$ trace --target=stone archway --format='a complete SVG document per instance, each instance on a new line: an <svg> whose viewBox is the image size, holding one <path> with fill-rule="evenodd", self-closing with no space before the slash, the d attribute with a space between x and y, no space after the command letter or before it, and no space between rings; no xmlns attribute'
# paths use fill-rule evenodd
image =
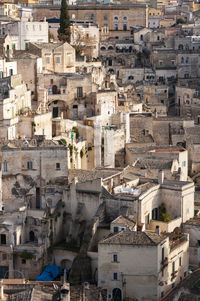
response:
<svg viewBox="0 0 200 301"><path fill-rule="evenodd" d="M122 292L120 288L114 288L112 292L112 300L115 301L121 301L122 299Z"/></svg>

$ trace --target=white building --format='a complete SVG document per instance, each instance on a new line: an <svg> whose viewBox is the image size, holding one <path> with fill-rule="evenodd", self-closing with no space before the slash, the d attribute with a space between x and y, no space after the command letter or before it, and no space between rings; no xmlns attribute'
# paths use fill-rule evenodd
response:
<svg viewBox="0 0 200 301"><path fill-rule="evenodd" d="M14 49L19 50L24 50L29 48L29 42L46 43L48 42L48 22L44 21L45 22L40 22L24 21L20 20L22 21L10 22L2 22L0 25L0 34L9 34L11 38L13 46Z"/></svg>
<svg viewBox="0 0 200 301"><path fill-rule="evenodd" d="M1 99L0 106L0 132L1 138L14 139L17 135L16 131L16 127L18 123L18 116L23 113L28 111L31 107L31 91L27 90L26 84L21 80L21 75L12 75L14 76L7 77L0 80L0 101Z"/></svg>
<svg viewBox="0 0 200 301"><path fill-rule="evenodd" d="M16 75L17 73L17 62L13 61L12 63L12 61L8 62L4 59L0 59L0 78L7 77L7 76Z"/></svg>

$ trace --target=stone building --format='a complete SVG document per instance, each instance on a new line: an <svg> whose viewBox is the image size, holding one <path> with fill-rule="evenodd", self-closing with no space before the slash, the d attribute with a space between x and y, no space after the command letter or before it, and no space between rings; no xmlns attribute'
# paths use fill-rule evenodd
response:
<svg viewBox="0 0 200 301"><path fill-rule="evenodd" d="M63 183L67 183L67 148L64 146L50 140L44 141L34 139L30 141L24 140L16 140L1 147L2 167L2 192L1 206L7 211L17 210L21 206L25 205L34 209L46 208L46 206L55 207L55 206L62 196L62 188Z"/></svg>
<svg viewBox="0 0 200 301"><path fill-rule="evenodd" d="M151 60L152 66L154 69L156 73L156 78L160 81L169 81L173 79L176 79L176 53L174 49L160 48L156 48L158 49L154 49L151 54Z"/></svg>
<svg viewBox="0 0 200 301"><path fill-rule="evenodd" d="M194 119L194 123L199 123L200 105L200 100L199 87L197 83L191 84L189 83L184 85L185 84L176 85L176 98L175 102L176 108L176 113L177 115L182 117Z"/></svg>
<svg viewBox="0 0 200 301"><path fill-rule="evenodd" d="M144 86L143 95L145 104L149 107L150 107L151 112L153 112L158 116L163 116L167 115L169 103L169 89L167 85L159 85L145 84Z"/></svg>
<svg viewBox="0 0 200 301"><path fill-rule="evenodd" d="M148 8L146 4L140 3L133 3L129 4L115 4L111 7L107 5L98 4L94 6L88 4L87 6L81 5L73 6L75 5L69 6L69 14L71 19L80 20L88 20L92 21L99 26L99 28L107 27L109 30L109 37L121 37L129 35L129 31L131 27L138 26L148 27ZM46 18L54 17L59 17L60 13L59 9L55 7L50 8L36 7L33 10L33 15L35 20L41 20L45 14Z"/></svg>
<svg viewBox="0 0 200 301"><path fill-rule="evenodd" d="M40 74L38 77L38 87L45 89L47 94L46 103L42 93L39 99L38 97L38 102L47 109L52 112L52 117L55 118L63 116L65 118L74 119L72 120L83 119L83 115L90 116L94 116L94 105L95 93L97 90L97 85L94 83L92 83L92 75L88 73L84 74L72 73L67 74L59 73L50 73L48 74Z"/></svg>
<svg viewBox="0 0 200 301"><path fill-rule="evenodd" d="M92 58L96 58L99 57L99 29L98 25L91 23L82 22L78 20L74 20L72 25L71 28L71 45L73 45L77 47L84 55L87 55Z"/></svg>
<svg viewBox="0 0 200 301"><path fill-rule="evenodd" d="M174 147L148 146L135 145L130 143L126 145L126 164L133 166L142 171L144 175L153 178L157 177L158 172L162 169L165 170L165 175L166 179L174 179L182 181L187 181L188 177L188 151L182 148L175 146Z"/></svg>
<svg viewBox="0 0 200 301"><path fill-rule="evenodd" d="M48 73L52 72L61 73L74 73L75 71L75 49L69 44L67 42L63 43L47 43L46 41L42 42L38 43L30 43L29 48L29 52L38 55L42 58L42 67L43 73Z"/></svg>
<svg viewBox="0 0 200 301"><path fill-rule="evenodd" d="M15 51L14 54L14 58L17 63L17 70L20 75L21 73L22 80L26 83L27 87L31 92L31 98L36 101L38 96L37 85L37 80L38 74L42 73L42 59L40 56L32 54L33 53L19 51ZM34 108L34 103L32 103L32 104Z"/></svg>
<svg viewBox="0 0 200 301"><path fill-rule="evenodd" d="M42 265L46 263L45 253L46 249L49 245L48 232L48 222L44 223L45 219L44 212L37 213L32 210L32 213L24 208L11 213L7 213L1 216L0 229L1 242L0 271L1 278L25 278L34 279L41 271ZM32 268L34 264L34 271Z"/></svg>
<svg viewBox="0 0 200 301"><path fill-rule="evenodd" d="M189 239L187 235L182 233L177 234L173 232L170 236L149 232L122 231L115 233L104 239L98 245L98 286L108 289L108 296L109 300L121 300L124 298L135 298L139 300L146 299L157 300L161 300L164 296L167 293L185 277L187 277L189 260L188 251Z"/></svg>

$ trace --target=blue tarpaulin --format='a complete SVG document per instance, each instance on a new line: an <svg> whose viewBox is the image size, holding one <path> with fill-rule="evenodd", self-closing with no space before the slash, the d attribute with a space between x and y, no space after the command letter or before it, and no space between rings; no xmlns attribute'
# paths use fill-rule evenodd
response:
<svg viewBox="0 0 200 301"><path fill-rule="evenodd" d="M36 277L36 281L52 281L61 274L61 268L55 265L48 265L44 270L41 275L40 275Z"/></svg>

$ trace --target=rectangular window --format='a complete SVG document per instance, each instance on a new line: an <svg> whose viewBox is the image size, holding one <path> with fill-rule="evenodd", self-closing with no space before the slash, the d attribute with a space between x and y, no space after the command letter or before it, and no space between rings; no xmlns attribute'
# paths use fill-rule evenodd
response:
<svg viewBox="0 0 200 301"><path fill-rule="evenodd" d="M47 56L46 59L46 64L50 64L50 57Z"/></svg>
<svg viewBox="0 0 200 301"><path fill-rule="evenodd" d="M60 170L60 163L56 163L56 170Z"/></svg>
<svg viewBox="0 0 200 301"><path fill-rule="evenodd" d="M172 264L172 273L176 272L175 271L175 260Z"/></svg>
<svg viewBox="0 0 200 301"><path fill-rule="evenodd" d="M8 163L7 162L3 162L3 171L6 172L8 171Z"/></svg>
<svg viewBox="0 0 200 301"><path fill-rule="evenodd" d="M77 97L83 97L83 88L81 87L77 87Z"/></svg>
<svg viewBox="0 0 200 301"><path fill-rule="evenodd" d="M7 260L7 254L3 253L2 256L2 260L4 260L2 261Z"/></svg>
<svg viewBox="0 0 200 301"><path fill-rule="evenodd" d="M118 255L117 254L113 254L113 262L118 262Z"/></svg>
<svg viewBox="0 0 200 301"><path fill-rule="evenodd" d="M182 167L186 167L186 161L183 161L182 163Z"/></svg>
<svg viewBox="0 0 200 301"><path fill-rule="evenodd" d="M29 50L29 43L27 41L25 44L25 50Z"/></svg>
<svg viewBox="0 0 200 301"><path fill-rule="evenodd" d="M26 264L26 259L22 259L21 263L24 264Z"/></svg>
<svg viewBox="0 0 200 301"><path fill-rule="evenodd" d="M119 273L115 272L111 275L113 276L112 279L114 280L118 280L118 274Z"/></svg>
<svg viewBox="0 0 200 301"><path fill-rule="evenodd" d="M55 188L49 188L49 193L53 195L55 194Z"/></svg>
<svg viewBox="0 0 200 301"><path fill-rule="evenodd" d="M118 227L114 227L114 233L116 233L120 230L119 229Z"/></svg>
<svg viewBox="0 0 200 301"><path fill-rule="evenodd" d="M27 169L32 170L33 168L32 162L30 161L28 161L27 164Z"/></svg>
<svg viewBox="0 0 200 301"><path fill-rule="evenodd" d="M60 63L60 57L58 55L56 58L56 63Z"/></svg>
<svg viewBox="0 0 200 301"><path fill-rule="evenodd" d="M182 264L182 259L183 258L179 257L179 266L183 265Z"/></svg>
<svg viewBox="0 0 200 301"><path fill-rule="evenodd" d="M6 244L6 235L5 234L1 234L0 238L1 240L1 245Z"/></svg>
<svg viewBox="0 0 200 301"><path fill-rule="evenodd" d="M165 249L166 248L162 247L162 261L164 261L165 257L165 251L164 253Z"/></svg>

